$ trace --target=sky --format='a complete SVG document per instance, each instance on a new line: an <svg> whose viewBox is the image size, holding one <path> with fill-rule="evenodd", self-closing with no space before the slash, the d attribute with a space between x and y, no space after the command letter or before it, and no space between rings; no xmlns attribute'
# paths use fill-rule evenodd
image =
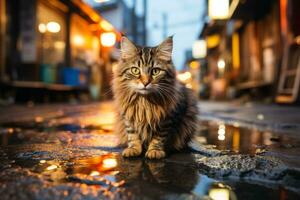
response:
<svg viewBox="0 0 300 200"><path fill-rule="evenodd" d="M164 40L163 31L163 13L167 18L167 35L169 36L173 35L174 39L173 60L176 68L180 70L184 67L185 55L185 51L191 49L194 41L196 40L201 30L203 25L202 18L205 8L205 0L148 0L147 30L148 34L147 45L149 46L153 46L157 45ZM137 13L143 13L142 4L142 0L137 0ZM132 0L126 0L128 5L132 5Z"/></svg>

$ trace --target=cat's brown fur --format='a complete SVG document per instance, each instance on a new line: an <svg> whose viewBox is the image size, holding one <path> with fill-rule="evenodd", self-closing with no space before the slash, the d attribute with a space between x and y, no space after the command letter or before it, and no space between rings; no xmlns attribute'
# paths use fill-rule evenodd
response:
<svg viewBox="0 0 300 200"><path fill-rule="evenodd" d="M115 102L117 108L118 114L116 122L116 131L122 134L127 147L123 152L124 157L139 156L145 149L147 158L162 158L166 156L166 151L183 149L192 138L196 128L197 108L195 99L190 90L177 81L174 67L172 63L172 52L173 42L172 37L167 38L163 43L156 47L139 47L130 42L127 38L123 37L121 43L121 58L118 67L114 72L113 87Z"/></svg>

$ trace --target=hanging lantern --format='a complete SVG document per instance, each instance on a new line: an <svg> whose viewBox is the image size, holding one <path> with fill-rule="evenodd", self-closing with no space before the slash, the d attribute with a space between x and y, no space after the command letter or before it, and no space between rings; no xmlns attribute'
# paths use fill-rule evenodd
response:
<svg viewBox="0 0 300 200"><path fill-rule="evenodd" d="M206 42L205 40L198 40L194 42L192 50L193 57L196 59L203 58L205 57L207 53L207 49Z"/></svg>
<svg viewBox="0 0 300 200"><path fill-rule="evenodd" d="M100 37L101 45L105 47L112 47L116 42L116 34L113 32L104 32L106 33L102 33Z"/></svg>
<svg viewBox="0 0 300 200"><path fill-rule="evenodd" d="M208 13L210 18L216 20L221 20L228 19L229 15L229 0L209 0L208 7Z"/></svg>

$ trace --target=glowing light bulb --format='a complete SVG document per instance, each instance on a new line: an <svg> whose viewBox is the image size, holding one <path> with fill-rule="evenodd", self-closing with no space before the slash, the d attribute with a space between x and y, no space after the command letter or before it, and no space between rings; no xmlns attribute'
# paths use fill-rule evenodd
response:
<svg viewBox="0 0 300 200"><path fill-rule="evenodd" d="M48 31L52 33L58 33L61 29L60 25L58 24L60 23L54 22L48 22L46 26Z"/></svg>
<svg viewBox="0 0 300 200"><path fill-rule="evenodd" d="M41 23L40 25L39 23L38 29L40 33L45 33L47 30L47 28L45 24Z"/></svg>
<svg viewBox="0 0 300 200"><path fill-rule="evenodd" d="M102 46L107 47L111 47L115 44L116 40L116 34L113 32L104 32L106 33L102 33L100 37L100 39Z"/></svg>

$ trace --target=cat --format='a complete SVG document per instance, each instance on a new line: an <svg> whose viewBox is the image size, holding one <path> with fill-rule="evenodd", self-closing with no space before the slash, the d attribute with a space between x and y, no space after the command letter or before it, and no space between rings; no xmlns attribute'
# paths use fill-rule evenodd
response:
<svg viewBox="0 0 300 200"><path fill-rule="evenodd" d="M125 157L131 157L140 156L145 150L145 156L150 159L160 159L165 157L167 153L184 149L191 140L196 129L197 121L197 102L191 90L187 88L176 79L176 75L175 68L172 61L173 37L169 37L156 47L141 47L134 44L127 38L123 36L121 40L121 53L119 63L114 71L113 80L113 90L115 105L117 110L116 129L122 136L122 142L128 145L121 154Z"/></svg>

